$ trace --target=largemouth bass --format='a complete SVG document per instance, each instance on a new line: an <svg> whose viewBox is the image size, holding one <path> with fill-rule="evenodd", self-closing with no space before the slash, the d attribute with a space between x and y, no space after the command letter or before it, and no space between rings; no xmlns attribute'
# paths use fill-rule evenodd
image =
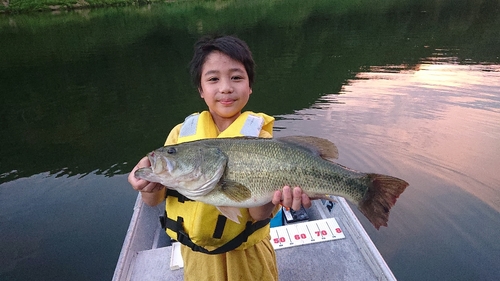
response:
<svg viewBox="0 0 500 281"><path fill-rule="evenodd" d="M327 140L309 136L290 136L276 139L252 138L225 138L207 139L162 147L147 154L152 166L139 169L134 173L136 177L161 184L182 194L190 199L217 206L221 213L233 221L238 222L239 208L250 208L264 205L271 202L274 192L286 185L292 187L299 186L312 199L334 200L329 196L334 195L343 197L355 204L359 209L378 230L380 226L387 226L390 209L408 185L405 181L391 176L355 171L333 162L338 155L336 146Z"/></svg>

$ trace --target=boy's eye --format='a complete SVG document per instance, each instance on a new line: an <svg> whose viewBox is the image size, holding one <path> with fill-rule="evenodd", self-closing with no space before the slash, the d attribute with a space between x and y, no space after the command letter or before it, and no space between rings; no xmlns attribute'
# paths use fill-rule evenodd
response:
<svg viewBox="0 0 500 281"><path fill-rule="evenodd" d="M211 77L207 80L210 81L218 81L218 78L216 77Z"/></svg>
<svg viewBox="0 0 500 281"><path fill-rule="evenodd" d="M240 80L244 78L240 76L239 76L233 76L232 79L235 80Z"/></svg>

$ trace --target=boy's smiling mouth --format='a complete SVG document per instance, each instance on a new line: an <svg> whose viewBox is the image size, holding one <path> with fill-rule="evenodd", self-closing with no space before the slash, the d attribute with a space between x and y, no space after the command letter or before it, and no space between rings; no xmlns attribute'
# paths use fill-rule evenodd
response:
<svg viewBox="0 0 500 281"><path fill-rule="evenodd" d="M234 103L235 101L235 99L220 99L219 102L220 103L223 105L230 105Z"/></svg>

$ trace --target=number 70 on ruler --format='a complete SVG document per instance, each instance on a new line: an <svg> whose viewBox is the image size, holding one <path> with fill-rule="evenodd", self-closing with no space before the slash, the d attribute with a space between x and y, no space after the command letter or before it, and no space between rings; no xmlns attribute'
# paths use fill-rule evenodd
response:
<svg viewBox="0 0 500 281"><path fill-rule="evenodd" d="M335 218L329 218L327 219L319 220L293 224L271 228L271 242L275 250L278 249L307 244L328 241L346 238L342 230L339 226Z"/></svg>

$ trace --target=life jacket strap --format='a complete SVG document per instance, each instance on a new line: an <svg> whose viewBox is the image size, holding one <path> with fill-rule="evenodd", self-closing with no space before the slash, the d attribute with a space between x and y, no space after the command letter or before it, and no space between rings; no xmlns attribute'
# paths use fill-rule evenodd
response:
<svg viewBox="0 0 500 281"><path fill-rule="evenodd" d="M184 203L186 201L195 201L191 199L190 199L183 195L178 192L178 191L166 188L166 197L169 196L177 197L179 202L182 203Z"/></svg>
<svg viewBox="0 0 500 281"><path fill-rule="evenodd" d="M225 226L228 218L223 215L218 215L218 220L217 218L216 226L214 230L214 232L212 236L214 238L219 239L222 237Z"/></svg>
<svg viewBox="0 0 500 281"><path fill-rule="evenodd" d="M163 229L167 228L177 233L176 240L192 249L194 251L212 255L224 253L235 249L243 243L247 241L249 236L259 229L266 226L270 222L269 218L264 220L258 221L254 223L248 221L245 228L242 232L225 244L216 249L210 251L203 247L195 244L185 232L183 226L183 218L179 217L175 220L168 218L166 212L164 216L160 216L160 222Z"/></svg>

